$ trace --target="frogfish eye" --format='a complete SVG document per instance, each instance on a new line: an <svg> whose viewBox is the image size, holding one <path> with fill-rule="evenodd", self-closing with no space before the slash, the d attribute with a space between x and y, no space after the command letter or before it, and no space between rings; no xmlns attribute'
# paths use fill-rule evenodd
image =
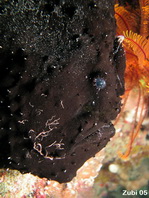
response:
<svg viewBox="0 0 149 198"><path fill-rule="evenodd" d="M93 83L94 81L94 85L98 90L103 89L106 87L106 82L103 78L97 77L96 79L95 77Z"/></svg>

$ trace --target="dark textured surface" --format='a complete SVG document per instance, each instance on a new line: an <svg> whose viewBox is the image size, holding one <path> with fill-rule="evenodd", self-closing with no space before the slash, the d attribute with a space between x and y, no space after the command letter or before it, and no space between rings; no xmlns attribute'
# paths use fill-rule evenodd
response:
<svg viewBox="0 0 149 198"><path fill-rule="evenodd" d="M17 169L23 172L30 172L41 177L45 177L62 182L70 181L75 175L78 168L89 158L93 156L104 147L114 134L114 128L110 121L115 118L119 111L120 105L120 100L119 95L123 93L123 83L124 59L122 50L114 54L115 25L113 5L114 2L110 0L90 1L72 0L55 0L51 1L19 1L16 3L13 1L8 1L1 4L1 16L0 21L2 29L0 64L0 154L0 166L3 167ZM106 86L100 90L95 86L95 81L98 77L105 80Z"/></svg>
<svg viewBox="0 0 149 198"><path fill-rule="evenodd" d="M119 4L124 6L129 4L130 5L133 7L135 7L139 5L139 0L118 0L118 2Z"/></svg>

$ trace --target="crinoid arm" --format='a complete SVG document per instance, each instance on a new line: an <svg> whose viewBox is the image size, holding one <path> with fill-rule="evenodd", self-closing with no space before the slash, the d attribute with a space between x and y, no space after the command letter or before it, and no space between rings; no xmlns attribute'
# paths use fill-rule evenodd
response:
<svg viewBox="0 0 149 198"><path fill-rule="evenodd" d="M149 36L149 0L140 0L139 2L140 4L141 18L140 33L141 35L146 37L147 39Z"/></svg>
<svg viewBox="0 0 149 198"><path fill-rule="evenodd" d="M125 31L128 30L128 31L132 30L134 32L138 32L138 20L136 20L138 17L136 13L137 12L134 12L128 8L130 6L123 7L125 6L119 6L117 3L115 6L115 15L117 26L117 35L122 35L124 30Z"/></svg>
<svg viewBox="0 0 149 198"><path fill-rule="evenodd" d="M148 103L145 96L145 92L141 86L139 88L139 92L137 101L136 110L134 116L134 118L132 124L132 128L130 134L130 139L128 145L127 143L127 148L125 152L123 153L119 151L118 150L118 155L121 159L125 160L129 157L133 147L133 144L136 138L137 137L141 127L144 119L145 117L146 116Z"/></svg>
<svg viewBox="0 0 149 198"><path fill-rule="evenodd" d="M114 126L120 121L120 117L121 119L123 112L124 114L125 107L129 97L129 91L125 92L125 94L121 97L123 98L123 102L121 110L114 122Z"/></svg>
<svg viewBox="0 0 149 198"><path fill-rule="evenodd" d="M126 44L128 46L132 49L133 52L138 58L139 65L141 65L144 60L148 59L149 55L149 42L144 36L138 35L138 34L131 31L125 31L127 32L123 32L125 38L124 41L124 48Z"/></svg>

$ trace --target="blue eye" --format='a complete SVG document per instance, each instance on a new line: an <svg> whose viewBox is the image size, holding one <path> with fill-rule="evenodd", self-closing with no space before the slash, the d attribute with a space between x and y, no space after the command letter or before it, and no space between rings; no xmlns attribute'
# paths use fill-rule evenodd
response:
<svg viewBox="0 0 149 198"><path fill-rule="evenodd" d="M97 77L98 78L94 78L94 85L98 90L103 89L106 87L106 82L103 78Z"/></svg>

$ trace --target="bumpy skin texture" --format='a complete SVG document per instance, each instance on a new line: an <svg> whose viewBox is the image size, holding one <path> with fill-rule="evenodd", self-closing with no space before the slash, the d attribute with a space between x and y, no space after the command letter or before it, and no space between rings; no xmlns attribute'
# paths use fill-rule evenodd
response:
<svg viewBox="0 0 149 198"><path fill-rule="evenodd" d="M119 5L123 5L124 6L129 4L133 7L137 7L135 6L139 5L139 0L134 0L136 1L132 0L118 0Z"/></svg>
<svg viewBox="0 0 149 198"><path fill-rule="evenodd" d="M0 166L13 168L25 172L30 172L41 177L45 177L62 182L70 181L75 175L78 168L88 159L93 156L104 147L114 134L114 128L110 121L116 118L120 108L120 100L119 95L123 93L124 73L125 62L122 51L113 54L115 34L115 25L113 5L113 1L109 0L101 0L97 1L85 0L68 0L34 1L30 1L19 1L16 4L13 0L2 3L1 8L2 45L1 49L0 84L1 93L0 114L1 118L0 123ZM98 90L94 82L97 77L105 79L106 85L104 89Z"/></svg>

